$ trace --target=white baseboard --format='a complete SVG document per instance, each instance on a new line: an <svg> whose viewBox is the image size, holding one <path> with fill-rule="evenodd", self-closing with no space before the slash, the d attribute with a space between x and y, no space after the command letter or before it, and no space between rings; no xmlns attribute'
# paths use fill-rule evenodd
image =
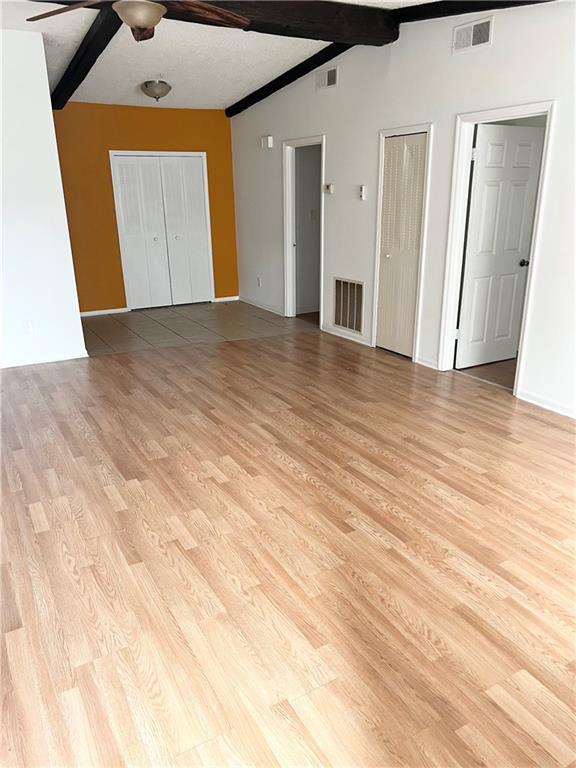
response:
<svg viewBox="0 0 576 768"><path fill-rule="evenodd" d="M237 294L236 296L218 297L214 297L212 300L213 303L224 302L238 301L239 300L239 296Z"/></svg>
<svg viewBox="0 0 576 768"><path fill-rule="evenodd" d="M283 317L285 316L283 311L273 307L254 301L256 300L245 298L247 297L240 296L240 301L256 307L273 313Z"/></svg>
<svg viewBox="0 0 576 768"><path fill-rule="evenodd" d="M118 308L99 310L95 311L81 312L80 315L81 317L85 317L102 315L131 312L131 310L126 307L122 308Z"/></svg>
<svg viewBox="0 0 576 768"><path fill-rule="evenodd" d="M437 361L430 359L422 357L412 359L414 363L436 370L439 370Z"/></svg>
<svg viewBox="0 0 576 768"><path fill-rule="evenodd" d="M320 329L325 332L365 346L372 347L372 345L368 339L364 336L359 335L353 332L350 332L345 329L341 329L331 325L324 324Z"/></svg>
<svg viewBox="0 0 576 768"><path fill-rule="evenodd" d="M81 359L89 357L85 347L81 347L80 349L74 352L68 352L36 356L33 358L26 357L1 363L0 369L5 369L21 367L26 367L35 365L56 363Z"/></svg>
<svg viewBox="0 0 576 768"><path fill-rule="evenodd" d="M576 408L541 397L525 391L516 391L515 396L520 399L543 408L574 419L576 418Z"/></svg>

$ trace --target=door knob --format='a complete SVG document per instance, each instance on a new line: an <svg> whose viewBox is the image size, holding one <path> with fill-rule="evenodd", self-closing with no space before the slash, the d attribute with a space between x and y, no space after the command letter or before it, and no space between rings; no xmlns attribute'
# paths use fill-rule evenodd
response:
<svg viewBox="0 0 576 768"><path fill-rule="evenodd" d="M158 241L158 237L156 235L153 239L154 241Z"/></svg>
<svg viewBox="0 0 576 768"><path fill-rule="evenodd" d="M385 253L385 258L388 259L390 259L390 255L388 252L386 255Z"/></svg>
<svg viewBox="0 0 576 768"><path fill-rule="evenodd" d="M180 236L176 235L175 238L175 240L178 240L176 241L180 240Z"/></svg>
<svg viewBox="0 0 576 768"><path fill-rule="evenodd" d="M530 264L529 260L525 259L521 259L519 262L519 266L522 267L526 267Z"/></svg>

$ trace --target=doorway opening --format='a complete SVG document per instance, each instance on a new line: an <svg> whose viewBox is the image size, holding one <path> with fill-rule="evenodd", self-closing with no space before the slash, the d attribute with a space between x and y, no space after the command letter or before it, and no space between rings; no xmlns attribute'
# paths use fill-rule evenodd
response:
<svg viewBox="0 0 576 768"><path fill-rule="evenodd" d="M295 317L320 327L322 323L322 265L323 243L323 181L324 137L311 137L284 142L285 235L285 317Z"/></svg>
<svg viewBox="0 0 576 768"><path fill-rule="evenodd" d="M457 321L457 335L454 356L454 368L462 373L508 389L514 390L527 285L531 259L532 241L547 118L542 115L474 124L470 169Z"/></svg>
<svg viewBox="0 0 576 768"><path fill-rule="evenodd" d="M424 233L426 224L428 173L431 136L431 124L380 131L379 206L379 213L375 267L375 289L372 345L412 359L417 358L420 285L422 272Z"/></svg>
<svg viewBox="0 0 576 768"><path fill-rule="evenodd" d="M320 292L320 251L321 229L320 222L322 149L320 144L295 147L295 239L296 283L295 287L296 297L296 316L319 326Z"/></svg>
<svg viewBox="0 0 576 768"><path fill-rule="evenodd" d="M462 375L475 376L512 390L513 396L521 396L524 391L524 351L533 333L530 322L534 281L541 267L539 246L542 194L546 181L554 101L511 106L457 115L447 251L438 364L439 371L457 370Z"/></svg>

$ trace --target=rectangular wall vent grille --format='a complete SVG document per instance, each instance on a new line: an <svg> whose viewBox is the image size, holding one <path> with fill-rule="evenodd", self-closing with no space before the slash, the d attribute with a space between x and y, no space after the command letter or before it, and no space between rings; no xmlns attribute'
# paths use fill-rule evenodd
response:
<svg viewBox="0 0 576 768"><path fill-rule="evenodd" d="M342 279L335 278L335 300L334 323L337 326L360 333L362 332L363 289L363 284Z"/></svg>
<svg viewBox="0 0 576 768"><path fill-rule="evenodd" d="M338 81L338 68L334 67L329 69L318 71L316 77L316 88L327 88L336 86Z"/></svg>
<svg viewBox="0 0 576 768"><path fill-rule="evenodd" d="M491 18L477 21L473 23L458 26L454 28L453 33L452 51L455 53L474 48L491 44L492 30L492 25L493 21Z"/></svg>

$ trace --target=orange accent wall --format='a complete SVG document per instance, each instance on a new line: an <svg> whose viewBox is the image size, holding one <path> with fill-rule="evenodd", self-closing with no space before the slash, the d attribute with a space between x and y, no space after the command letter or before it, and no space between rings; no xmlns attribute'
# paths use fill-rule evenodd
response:
<svg viewBox="0 0 576 768"><path fill-rule="evenodd" d="M105 105L75 102L54 113L54 117L80 306L81 311L92 311L126 306L108 150L187 151L206 151L207 159L215 290L216 297L238 295L234 199L230 128L229 121L222 110L191 110Z"/></svg>

